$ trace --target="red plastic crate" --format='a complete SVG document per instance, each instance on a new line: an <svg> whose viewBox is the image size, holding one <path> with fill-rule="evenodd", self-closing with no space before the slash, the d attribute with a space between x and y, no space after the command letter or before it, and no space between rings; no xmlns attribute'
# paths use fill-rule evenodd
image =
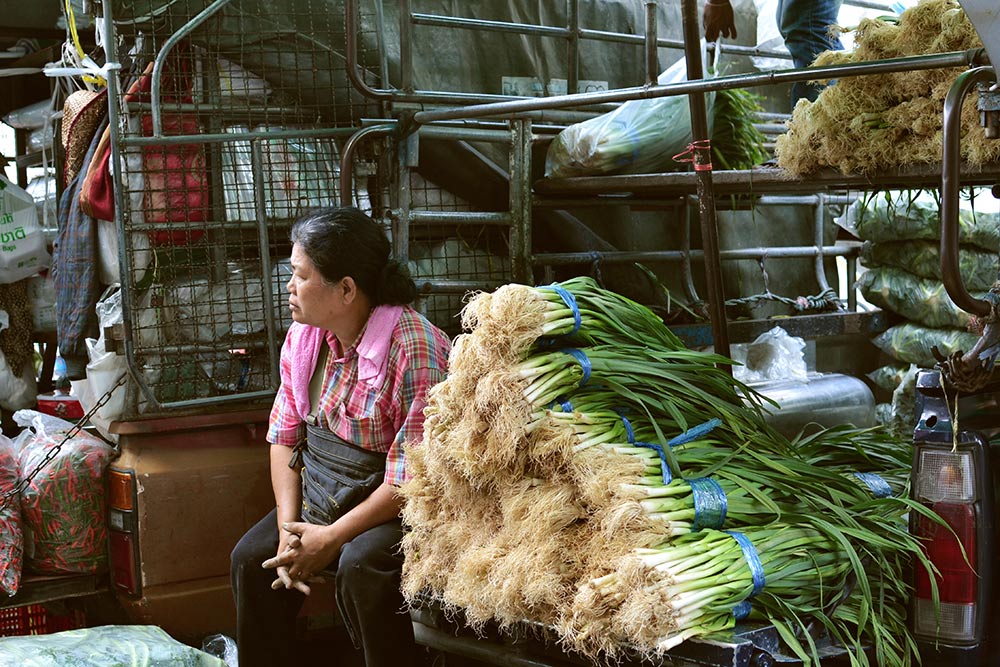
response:
<svg viewBox="0 0 1000 667"><path fill-rule="evenodd" d="M14 636L47 634L84 627L85 621L83 613L78 610L73 610L66 614L54 614L40 604L6 608L0 608L0 636Z"/></svg>

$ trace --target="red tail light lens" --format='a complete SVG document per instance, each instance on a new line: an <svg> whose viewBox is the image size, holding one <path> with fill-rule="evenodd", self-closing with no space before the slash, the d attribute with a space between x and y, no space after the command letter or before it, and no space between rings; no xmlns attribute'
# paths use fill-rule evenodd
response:
<svg viewBox="0 0 1000 667"><path fill-rule="evenodd" d="M933 641L941 640L958 643L971 643L977 640L980 595L980 582L977 574L980 521L978 505L977 468L981 464L970 449L918 444L917 449L913 494L914 499L938 514L947 526L942 525L928 518L912 514L911 531L921 539L928 557L938 571L934 576L941 604L935 610L930 574L917 563L915 577L914 632Z"/></svg>
<svg viewBox="0 0 1000 667"><path fill-rule="evenodd" d="M940 572L936 577L941 603L976 603L978 591L978 584L976 572L976 519L974 507L970 504L934 503L929 507L946 521L951 530L925 517L919 517L917 534L926 540L925 544L926 554ZM917 597L930 599L932 595L929 576L924 568L918 566L916 585Z"/></svg>
<svg viewBox="0 0 1000 667"><path fill-rule="evenodd" d="M136 517L136 487L134 471L109 468L108 478L109 482L109 510L108 514L109 534L109 544L112 580L117 588L132 595L139 595L141 591L141 580L138 543L138 523Z"/></svg>

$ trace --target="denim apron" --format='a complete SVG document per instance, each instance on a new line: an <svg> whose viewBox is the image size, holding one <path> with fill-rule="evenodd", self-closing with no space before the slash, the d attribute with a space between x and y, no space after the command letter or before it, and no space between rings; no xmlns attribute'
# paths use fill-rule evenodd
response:
<svg viewBox="0 0 1000 667"><path fill-rule="evenodd" d="M302 503L301 512L303 521L319 525L329 525L369 496L383 481L386 463L386 454L365 449L349 443L331 431L307 422L307 436L301 451Z"/></svg>

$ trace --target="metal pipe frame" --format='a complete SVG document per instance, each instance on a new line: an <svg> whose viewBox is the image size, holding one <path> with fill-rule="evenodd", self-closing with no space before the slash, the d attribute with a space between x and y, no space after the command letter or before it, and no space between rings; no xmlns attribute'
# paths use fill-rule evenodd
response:
<svg viewBox="0 0 1000 667"><path fill-rule="evenodd" d="M162 122L160 104L160 94L164 64L167 56L173 48L184 38L205 21L232 1L230 0L214 0L211 4L194 17L172 35L163 45L155 58L151 79L151 103L152 137L162 137Z"/></svg>
<svg viewBox="0 0 1000 667"><path fill-rule="evenodd" d="M597 259L610 263L626 263L652 261L683 261L689 258L693 260L704 260L706 256L705 250L674 250L672 251L632 251L542 253L533 255L532 260L536 266L550 265L559 266L590 263ZM719 259L724 260L754 260L803 258L852 257L858 254L860 244L841 243L830 246L789 246L778 248L759 247L724 250L719 252Z"/></svg>
<svg viewBox="0 0 1000 667"><path fill-rule="evenodd" d="M951 87L944 102L943 117L940 258L943 282L947 292L956 306L972 314L982 317L989 315L992 310L990 302L973 297L966 288L959 269L959 245L958 238L959 216L961 117L964 98L978 83L997 80L996 73L993 67L979 67L962 73Z"/></svg>
<svg viewBox="0 0 1000 667"><path fill-rule="evenodd" d="M719 247L717 223L712 178L710 136L705 93L695 92L688 96L693 140L689 148L696 176L696 187L702 240L707 294L706 298L710 317L715 351L725 357L730 357L730 350ZM700 43L700 25L696 0L682 0L681 4L686 64L688 81L695 81L703 77L703 67ZM723 367L731 373L731 366Z"/></svg>
<svg viewBox="0 0 1000 667"><path fill-rule="evenodd" d="M511 221L509 246L511 258L511 271L513 281L528 284L534 283L531 258L532 218L531 173L531 120L520 119L511 121L511 144L509 164L510 181L509 190L509 205Z"/></svg>
<svg viewBox="0 0 1000 667"><path fill-rule="evenodd" d="M793 69L751 74L740 74L681 82L660 86L646 86L595 92L487 103L465 107L422 111L415 114L414 119L417 123L488 117L510 117L523 112L579 106L601 103L648 99L686 94L705 93L729 89L773 85L814 80L954 67L964 67L976 62L982 49L907 57L857 63Z"/></svg>
<svg viewBox="0 0 1000 667"><path fill-rule="evenodd" d="M372 137L385 137L394 135L398 130L398 125L394 123L372 125L358 130L352 134L345 144L341 154L340 171L339 175L340 183L339 191L340 197L340 205L345 206L352 205L354 201L353 192L353 171L354 155L359 145L364 141Z"/></svg>
<svg viewBox="0 0 1000 667"><path fill-rule="evenodd" d="M567 0L568 24L567 28L457 17L451 17L411 12L408 0L401 1L400 12L401 65L402 89L372 87L363 78L358 57L358 36L359 0L345 0L346 35L345 42L347 75L350 82L362 95L377 101L452 104L478 104L517 99L510 96L416 90L412 88L412 27L419 25L520 34L532 36L566 39L568 44L567 69L568 74L567 91L576 91L578 79L579 55L579 40L608 41L642 45L684 50L684 41L650 38L648 33L642 36L579 28L579 0ZM726 44L714 46L719 52L740 55L754 55L790 59L787 53ZM655 0L649 0L646 12L655 11Z"/></svg>
<svg viewBox="0 0 1000 667"><path fill-rule="evenodd" d="M110 141L114 178L113 197L115 205L114 221L119 241L120 288L126 296L134 293L135 288L132 279L134 267L129 251L130 240L125 230L125 176L120 133L121 121L119 102L121 94L117 71L113 71L107 78ZM128 372L134 382L125 386L136 386L144 397L155 405L157 401L151 389L144 381L136 356L131 302L129 298L122 298L123 334L123 346ZM103 8L105 63L116 70L121 68L115 48L117 41L110 3L103 3ZM126 413L136 413L136 398L129 388L126 397Z"/></svg>
<svg viewBox="0 0 1000 667"><path fill-rule="evenodd" d="M251 140L251 163L254 181L258 238L258 249L261 265L262 295L265 315L264 319L269 351L271 389L276 390L280 387L280 359L277 353L280 348L280 343L273 316L274 309L271 279L270 245L265 202L266 198L264 182L264 158L260 140Z"/></svg>

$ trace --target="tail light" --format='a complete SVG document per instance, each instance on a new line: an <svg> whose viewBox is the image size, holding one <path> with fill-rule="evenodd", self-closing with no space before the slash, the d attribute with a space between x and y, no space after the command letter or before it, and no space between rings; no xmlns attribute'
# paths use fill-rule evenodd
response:
<svg viewBox="0 0 1000 667"><path fill-rule="evenodd" d="M132 595L141 595L141 583L138 536L138 523L135 510L137 505L135 476L133 471L108 468L109 528L109 543L112 580L116 588Z"/></svg>
<svg viewBox="0 0 1000 667"><path fill-rule="evenodd" d="M926 554L938 572L931 574L920 564L915 564L912 630L919 641L957 646L973 646L983 642L991 591L989 564L993 525L993 491L990 474L988 442L976 432L961 431L955 447L947 405L938 396L938 373L922 373L918 378L918 399L921 412L914 439L914 461L911 492L913 499L937 514L946 526L911 511L910 531L921 539ZM939 605L934 604L932 577L937 589Z"/></svg>

